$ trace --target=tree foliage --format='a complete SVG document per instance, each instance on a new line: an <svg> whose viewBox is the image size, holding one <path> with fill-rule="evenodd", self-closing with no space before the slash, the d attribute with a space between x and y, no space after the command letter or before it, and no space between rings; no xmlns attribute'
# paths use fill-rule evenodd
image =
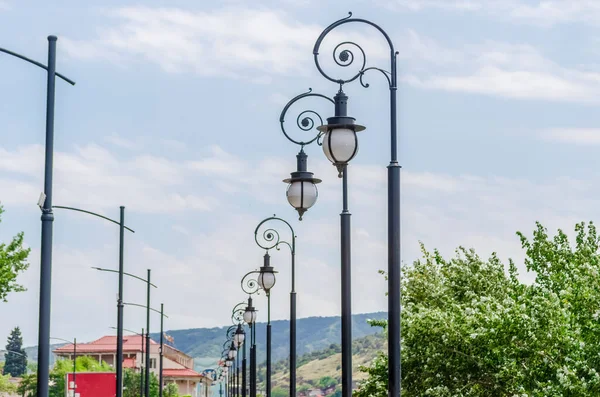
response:
<svg viewBox="0 0 600 397"><path fill-rule="evenodd" d="M10 376L8 375L0 375L0 393L13 393L17 391L17 386L14 384L10 382Z"/></svg>
<svg viewBox="0 0 600 397"><path fill-rule="evenodd" d="M123 397L140 397L141 374L128 369L124 371L123 383L124 389ZM150 393L150 397L158 397L159 391L159 383L158 379L154 373L150 373L150 384L149 389Z"/></svg>
<svg viewBox="0 0 600 397"><path fill-rule="evenodd" d="M563 397L600 395L600 291L598 280L600 269L599 238L594 224L576 224L574 244L561 229L552 237L539 222L531 239L518 232L525 255L525 267L536 277L532 284L522 282L512 261L505 267L495 254L485 261L472 250L458 248L456 257L446 260L436 251L431 253L422 248L423 258L404 269L402 327L402 384L404 397L494 397L499 396ZM370 375L355 394L356 397L387 397L387 357L382 353L369 367L362 369Z"/></svg>
<svg viewBox="0 0 600 397"><path fill-rule="evenodd" d="M16 282L19 273L24 272L28 267L27 259L31 249L23 247L24 233L21 232L12 238L11 242L7 244L0 242L0 300L6 302L8 293L24 291L26 289L21 285ZM0 223L1 221L1 216L4 211L2 206L0 206Z"/></svg>
<svg viewBox="0 0 600 397"><path fill-rule="evenodd" d="M22 346L23 342L21 332L19 327L17 327L12 330L10 335L9 335L6 347L5 360L3 371L3 375L9 375L13 377L19 377L27 373L27 356L25 351Z"/></svg>
<svg viewBox="0 0 600 397"><path fill-rule="evenodd" d="M65 397L66 375L73 372L73 360L61 359L56 361L52 370L49 376L50 385L49 390L49 397ZM88 356L77 357L76 364L76 372L112 372L113 368L105 362L100 363L96 360ZM19 386L18 390L19 394L31 397L37 397L37 373L24 376L22 381Z"/></svg>

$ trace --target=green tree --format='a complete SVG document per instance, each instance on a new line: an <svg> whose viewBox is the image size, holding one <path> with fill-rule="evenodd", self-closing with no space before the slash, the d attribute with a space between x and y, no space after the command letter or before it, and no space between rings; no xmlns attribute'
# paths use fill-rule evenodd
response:
<svg viewBox="0 0 600 397"><path fill-rule="evenodd" d="M163 390L163 396L166 397L179 397L179 391L178 386L174 383L167 383Z"/></svg>
<svg viewBox="0 0 600 397"><path fill-rule="evenodd" d="M320 378L318 382L318 386L322 389L326 389L333 386L337 385L338 382L333 377L329 376L325 376Z"/></svg>
<svg viewBox="0 0 600 397"><path fill-rule="evenodd" d="M6 302L8 293L15 292L25 291L24 287L16 282L18 274L26 270L29 266L27 259L31 249L23 247L24 233L21 232L12 238L11 242L7 245L4 243L0 243L0 300ZM4 210L0 204L0 223L1 221L1 216Z"/></svg>
<svg viewBox="0 0 600 397"><path fill-rule="evenodd" d="M6 347L5 359L5 363L3 371L3 375L9 375L13 377L19 377L27 373L27 356L25 351L22 347L23 342L21 332L19 327L17 327L12 330L10 335L9 335Z"/></svg>
<svg viewBox="0 0 600 397"><path fill-rule="evenodd" d="M539 397L568 397L600 395L600 289L597 284L600 271L600 240L594 225L581 223L575 226L576 235L573 245L561 229L552 238L539 222L531 239L518 232L525 255L525 267L536 277L532 284L522 283L512 260L506 268L495 254L485 261L472 250L458 248L456 257L446 260L436 251L431 253L422 248L423 258L404 268L402 334L402 384L404 397L493 397L516 396ZM370 376L360 385L355 397L387 397L387 358L382 354L368 368L363 368Z"/></svg>
<svg viewBox="0 0 600 397"><path fill-rule="evenodd" d="M271 396L274 397L288 397L288 390L284 389L280 387L276 387L271 390Z"/></svg>
<svg viewBox="0 0 600 397"><path fill-rule="evenodd" d="M140 387L141 383L140 374L128 369L124 371L124 375L123 380L124 389L123 397L140 397ZM159 391L159 384L158 379L155 374L151 373L150 376L150 397L158 397Z"/></svg>
<svg viewBox="0 0 600 397"><path fill-rule="evenodd" d="M49 380L51 385L49 389L49 397L65 397L66 375L73 372L73 360L62 359L55 362L54 366L49 376ZM77 357L76 372L113 372L112 367L105 362L100 363L91 357L85 356ZM25 395L29 397L37 397L37 374L34 373L29 375L24 376L22 381L19 386L18 391L21 395Z"/></svg>
<svg viewBox="0 0 600 397"><path fill-rule="evenodd" d="M10 376L8 375L0 375L0 393L12 393L16 392L17 388L18 387L14 384L10 382Z"/></svg>

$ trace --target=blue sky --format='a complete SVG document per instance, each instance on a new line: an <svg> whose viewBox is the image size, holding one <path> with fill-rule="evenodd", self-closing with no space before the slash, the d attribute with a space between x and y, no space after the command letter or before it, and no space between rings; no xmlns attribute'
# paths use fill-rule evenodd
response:
<svg viewBox="0 0 600 397"><path fill-rule="evenodd" d="M572 229L574 222L596 219L600 134L600 5L597 1L435 0L319 1L311 0L257 1L85 1L61 0L53 2L0 0L0 46L45 62L48 34L58 34L58 70L77 81L76 87L57 82L55 204L87 208L117 219L119 205L127 206L127 222L137 233L127 236L126 270L141 275L150 267L159 287L152 300L154 307L164 301L170 329L225 325L232 307L244 297L238 286L242 274L259 266L263 252L253 243L254 226L273 212L291 221L298 236L298 303L300 316L339 314L339 245L340 180L317 146L308 148L309 166L322 181L319 200L300 223L285 198L284 180L294 168L297 148L283 138L277 119L286 101L310 88L331 96L337 88L317 74L311 48L322 29L352 10L355 16L375 21L388 31L398 49L400 154L402 167L403 261L410 262L419 256L419 240L450 255L457 245L473 246L484 255L494 252L523 261L515 230L531 231L537 219L552 228ZM40 214L35 204L42 187L45 108L45 73L11 57L0 55L0 200L7 210L0 228L3 242L22 229L32 250L30 270L20 278L30 291L9 296L9 303L0 304L0 339L19 324L27 344L37 343ZM360 151L350 167L350 208L353 215L353 307L356 312L386 310L385 282L376 272L386 266L386 224L385 167L389 160L388 92L381 75L367 75L371 88L349 85L350 113L368 129L360 135ZM117 267L118 228L83 215L58 212L55 223L52 335L87 340L112 332L108 327L115 325L116 278L90 270L90 266ZM385 43L372 29L350 25L335 32L323 49L350 38L366 49L369 65L387 68ZM289 258L283 250L272 255L280 277L273 293L273 318L288 318ZM126 301L144 302L144 285L127 280ZM142 328L144 312L128 307L125 327ZM326 118L332 109L315 102Z"/></svg>

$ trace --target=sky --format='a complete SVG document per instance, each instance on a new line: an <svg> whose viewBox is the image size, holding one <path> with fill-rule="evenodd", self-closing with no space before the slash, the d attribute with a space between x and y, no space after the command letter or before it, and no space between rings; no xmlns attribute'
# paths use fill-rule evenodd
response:
<svg viewBox="0 0 600 397"><path fill-rule="evenodd" d="M388 32L398 52L398 125L402 188L402 261L409 264L420 256L419 242L450 256L458 246L473 247L484 256L496 251L502 259L514 258L528 281L516 230L530 234L538 220L551 229L572 230L576 222L598 219L600 120L600 3L594 0L546 1L488 0L202 1L182 0L131 2L126 0L78 1L0 0L0 46L45 63L48 34L58 35L58 70L78 83L73 87L58 79L56 94L54 204L88 209L118 220L120 205L126 206L126 224L136 232L126 234L125 271L144 277L149 267L158 288L152 292L152 307L166 306L166 330L229 325L232 307L246 298L240 288L242 275L260 266L264 252L254 243L254 229L261 220L275 213L291 223L297 236L298 317L340 315L339 214L341 210L341 182L317 145L306 147L310 169L321 180L318 203L300 221L286 200L284 179L294 170L298 147L284 138L278 118L287 101L309 89L332 97L339 88L319 75L311 52L316 39L325 27L352 11L355 17L374 21ZM0 53L0 200L6 211L0 225L0 241L7 241L21 230L31 251L29 270L19 278L29 291L8 295L8 303L0 303L0 341L16 326L21 326L26 346L37 344L40 216L36 203L44 182L45 71ZM369 89L356 82L346 85L350 114L368 128L359 134L360 151L349 167L350 210L352 214L353 313L386 311L385 282L377 270L386 268L386 166L389 161L389 95L385 79L375 71L365 74ZM80 213L55 210L51 335L63 339L91 340L115 332L109 328L116 325L117 276L92 270L92 266L117 269L119 232L115 225ZM323 44L320 60L330 74L341 75L350 71L332 66L331 49L347 39L362 44L369 66L389 69L389 49L375 29L359 24L347 24L331 33ZM289 319L290 255L286 248L272 253L272 263L279 272L272 294L272 318ZM329 117L333 109L322 100L292 107L285 123L288 133L302 139L311 135L294 127L297 114L307 108ZM145 303L145 285L134 279L125 280L125 301ZM139 330L145 325L144 309L126 307L125 328ZM259 321L266 318L266 299L258 297ZM159 315L152 316L152 331L158 331Z"/></svg>

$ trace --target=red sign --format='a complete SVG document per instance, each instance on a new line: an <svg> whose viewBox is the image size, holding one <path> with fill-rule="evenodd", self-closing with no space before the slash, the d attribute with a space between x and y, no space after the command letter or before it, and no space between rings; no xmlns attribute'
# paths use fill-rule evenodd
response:
<svg viewBox="0 0 600 397"><path fill-rule="evenodd" d="M66 397L116 397L116 374L113 372L103 372L87 373L83 372L75 374L75 382L73 382L73 373L67 373L67 384ZM75 393L72 392L75 385Z"/></svg>

